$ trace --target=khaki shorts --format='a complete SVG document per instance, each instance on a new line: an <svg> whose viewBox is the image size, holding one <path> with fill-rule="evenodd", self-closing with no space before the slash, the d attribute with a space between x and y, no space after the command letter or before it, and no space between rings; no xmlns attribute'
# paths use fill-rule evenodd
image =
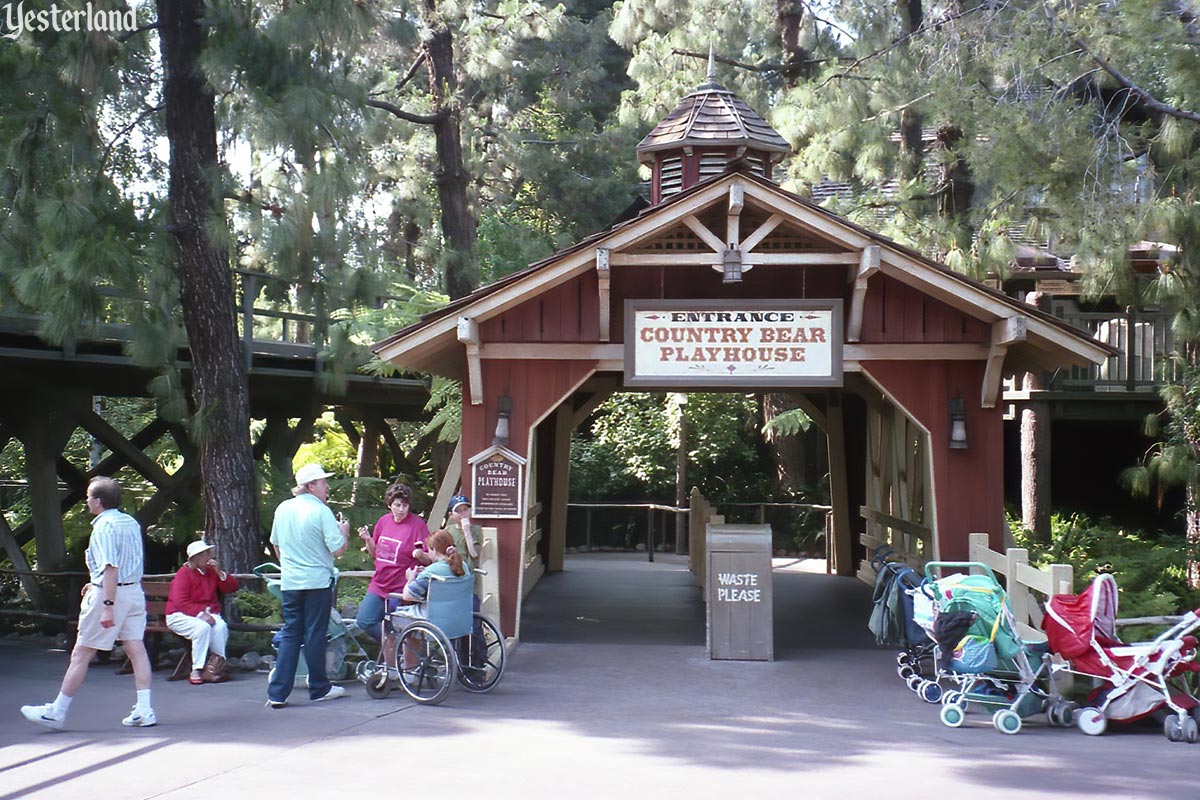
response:
<svg viewBox="0 0 1200 800"><path fill-rule="evenodd" d="M116 641L139 641L143 639L146 626L146 611L145 598L141 584L118 587L113 610L114 625L106 629L99 624L103 607L103 589L92 584L82 599L78 627L77 644L99 650L111 650Z"/></svg>

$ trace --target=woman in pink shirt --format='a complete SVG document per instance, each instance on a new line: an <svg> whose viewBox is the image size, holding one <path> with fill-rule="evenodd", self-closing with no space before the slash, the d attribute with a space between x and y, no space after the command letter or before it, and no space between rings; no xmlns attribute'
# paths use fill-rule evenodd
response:
<svg viewBox="0 0 1200 800"><path fill-rule="evenodd" d="M407 579L407 571L418 564L413 557L413 550L422 547L429 532L425 521L410 512L412 491L406 484L395 483L385 492L385 502L390 512L379 518L372 532L365 526L359 529L359 535L365 542L368 554L374 559L375 573L357 613L356 625L379 642L382 637L382 621L388 606L388 594L402 592Z"/></svg>

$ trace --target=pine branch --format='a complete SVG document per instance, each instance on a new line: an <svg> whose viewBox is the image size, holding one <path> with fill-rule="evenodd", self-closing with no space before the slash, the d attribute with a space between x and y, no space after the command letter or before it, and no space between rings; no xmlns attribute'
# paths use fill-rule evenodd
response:
<svg viewBox="0 0 1200 800"><path fill-rule="evenodd" d="M1136 84L1113 66L1105 59L1091 50L1086 43L1076 37L1075 44L1088 54L1095 63L1129 92L1135 96L1147 107L1165 115L1193 122L1200 123L1200 113L1194 112L1164 103Z"/></svg>
<svg viewBox="0 0 1200 800"><path fill-rule="evenodd" d="M425 61L427 57L426 51L422 50L417 56L402 79L399 80L394 88L399 91L413 79L417 73L420 67Z"/></svg>
<svg viewBox="0 0 1200 800"><path fill-rule="evenodd" d="M108 160L117 142L124 137L132 130L150 115L160 112L164 109L164 105L161 104L144 110L138 117L118 131L111 141L107 145L93 174L93 180L98 179L106 166Z"/></svg>
<svg viewBox="0 0 1200 800"><path fill-rule="evenodd" d="M159 26L157 23L151 23L146 25L138 27L122 34L115 39L119 42L123 43L133 37L151 30L157 30Z"/></svg>
<svg viewBox="0 0 1200 800"><path fill-rule="evenodd" d="M232 200L247 205L253 205L257 204L260 209L270 213L274 219L280 219L287 209L277 200L256 200L250 189L247 189L242 192L227 191L223 192L223 198L227 200Z"/></svg>
<svg viewBox="0 0 1200 800"><path fill-rule="evenodd" d="M448 111L443 110L433 114L414 114L385 101L369 99L365 103L371 107L383 110L402 120L416 124L429 125L437 124L448 116Z"/></svg>

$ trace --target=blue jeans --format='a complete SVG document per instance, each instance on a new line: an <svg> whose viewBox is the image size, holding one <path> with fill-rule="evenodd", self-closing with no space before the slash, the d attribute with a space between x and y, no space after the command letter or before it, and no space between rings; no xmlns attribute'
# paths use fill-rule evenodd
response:
<svg viewBox="0 0 1200 800"><path fill-rule="evenodd" d="M381 641L381 624L385 614L385 599L373 593L368 590L359 606L356 618L356 626L377 642Z"/></svg>
<svg viewBox="0 0 1200 800"><path fill-rule="evenodd" d="M310 699L322 698L331 689L331 683L327 676L326 661L327 638L333 595L332 586L320 589L282 591L282 614L283 622L273 675L268 686L268 699L277 702L286 700L293 688L298 661L302 646L308 670L308 684Z"/></svg>

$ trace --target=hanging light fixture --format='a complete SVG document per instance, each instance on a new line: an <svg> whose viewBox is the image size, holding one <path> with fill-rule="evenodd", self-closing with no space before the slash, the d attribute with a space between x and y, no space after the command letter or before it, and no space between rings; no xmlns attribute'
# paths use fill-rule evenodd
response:
<svg viewBox="0 0 1200 800"><path fill-rule="evenodd" d="M740 248L728 247L723 252L723 259L722 263L723 279L723 284L734 284L742 282L743 265Z"/></svg>
<svg viewBox="0 0 1200 800"><path fill-rule="evenodd" d="M510 430L509 426L512 409L512 398L506 394L499 397L497 408L498 412L497 421L493 442L494 445L507 446L509 442L509 436Z"/></svg>
<svg viewBox="0 0 1200 800"><path fill-rule="evenodd" d="M949 448L959 450L967 449L968 445L967 436L965 403L960 394L949 399L949 415L950 427Z"/></svg>

